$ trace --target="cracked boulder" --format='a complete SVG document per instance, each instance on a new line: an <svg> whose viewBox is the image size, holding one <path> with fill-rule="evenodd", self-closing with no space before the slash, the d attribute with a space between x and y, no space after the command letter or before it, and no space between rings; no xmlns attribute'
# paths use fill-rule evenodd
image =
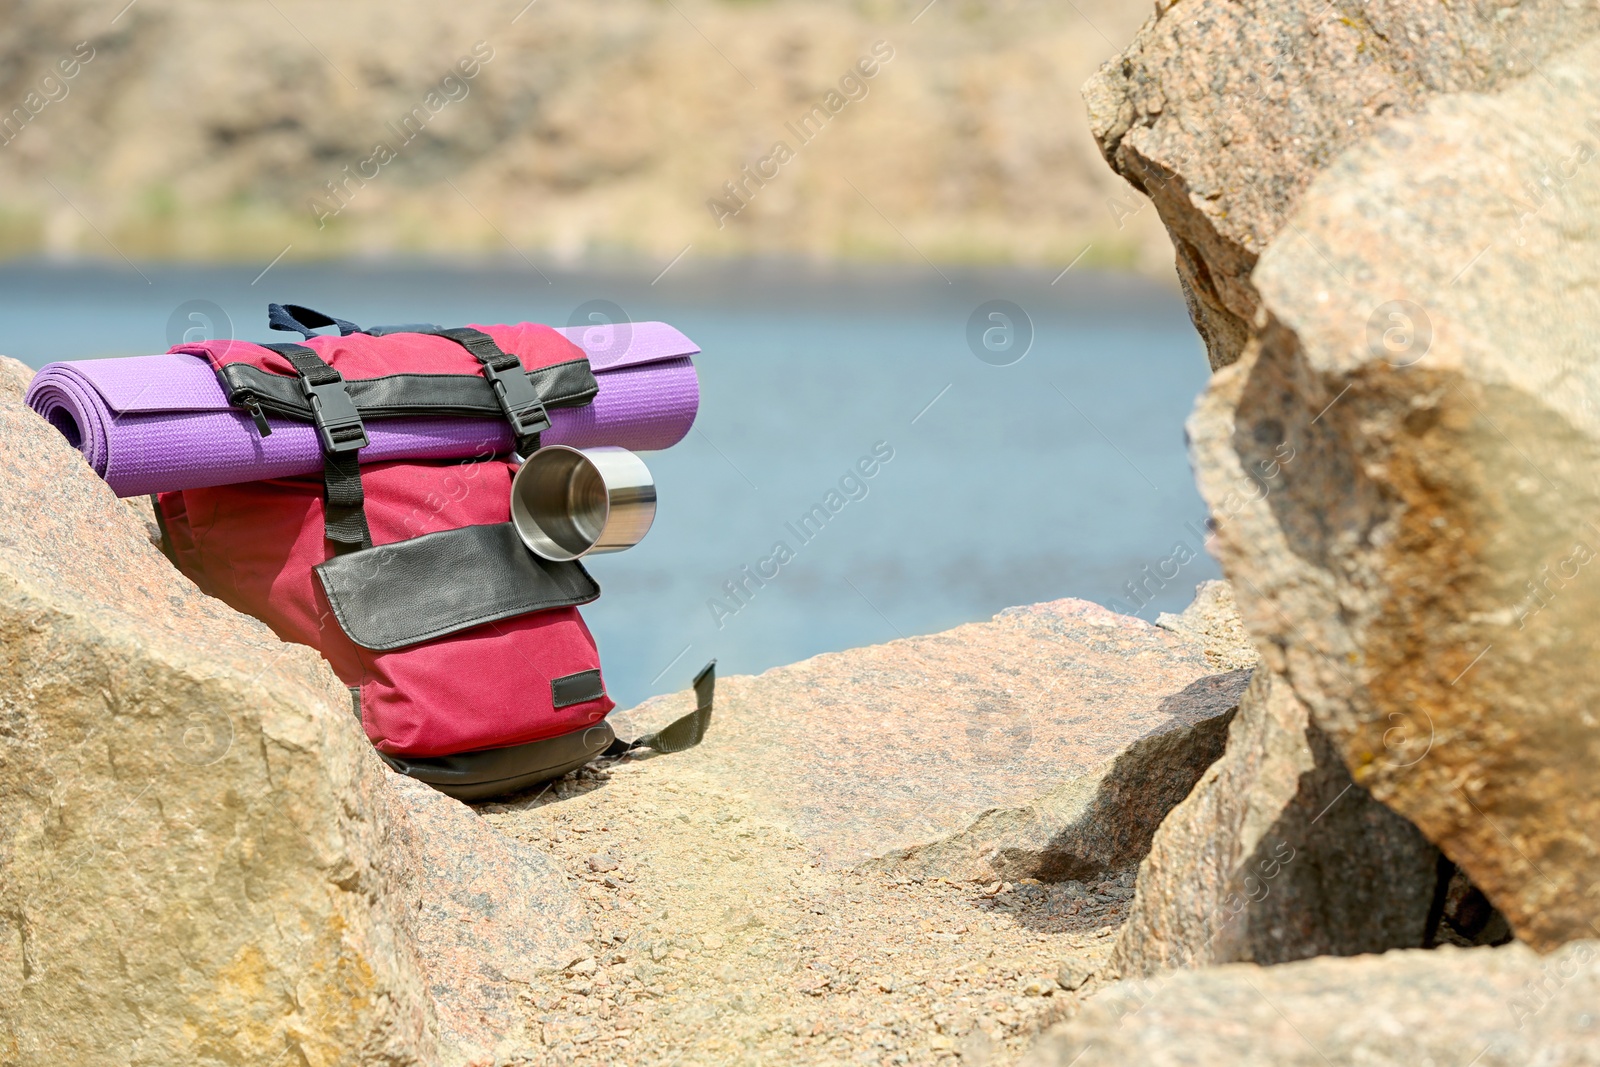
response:
<svg viewBox="0 0 1600 1067"><path fill-rule="evenodd" d="M1422 112L1391 120L1335 161L1300 195L1289 228L1266 248L1251 280L1261 302L1252 337L1238 361L1215 375L1188 428L1203 496L1219 515L1214 547L1269 671L1284 680L1364 790L1414 822L1506 917L1518 937L1545 951L1600 930L1600 550L1600 106L1600 39L1578 32L1597 9L1572 7L1571 51L1543 56L1538 34L1527 45L1538 72L1482 92L1435 97ZM1534 3L1517 21L1552 7Z"/></svg>
<svg viewBox="0 0 1600 1067"><path fill-rule="evenodd" d="M1545 69L1553 54L1600 30L1600 6L1568 0L1442 4L1429 0L1157 0L1155 14L1121 55L1107 63L1084 87L1092 131L1112 168L1152 201L1174 242L1178 274L1214 369L1239 359L1262 301L1250 276L1260 255L1275 238L1302 238L1291 217L1312 180L1340 154L1397 116L1419 114L1439 94L1494 90Z"/></svg>
<svg viewBox="0 0 1600 1067"><path fill-rule="evenodd" d="M1217 639L1167 630L1082 601L1064 600L1017 609L948 632L829 654L754 676L719 678L713 722L701 747L671 756L685 768L710 771L796 833L827 867L870 866L924 877L1066 880L1122 869L1141 859L1158 824L1218 755L1249 670L1219 672L1206 658ZM663 724L693 707L687 693L656 699L614 718L623 734Z"/></svg>
<svg viewBox="0 0 1600 1067"><path fill-rule="evenodd" d="M1408 822L1355 786L1338 753L1284 682L1258 671L1232 723L1225 752L1162 823L1138 874L1136 895L1113 952L1112 964L1123 977L1147 976L1163 970L1244 961L1269 965L1319 955L1347 955L1423 946L1435 930L1434 903L1438 888L1438 851Z"/></svg>

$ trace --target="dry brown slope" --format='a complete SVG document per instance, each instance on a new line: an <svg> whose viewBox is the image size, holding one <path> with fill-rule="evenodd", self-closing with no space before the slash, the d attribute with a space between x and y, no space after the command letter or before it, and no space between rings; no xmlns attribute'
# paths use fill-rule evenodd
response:
<svg viewBox="0 0 1600 1067"><path fill-rule="evenodd" d="M0 109L38 106L0 153L7 203L0 211L0 248L113 255L96 228L127 254L271 256L419 250L511 254L508 241L530 257L624 252L668 259L692 243L696 253L1018 260L1059 268L1092 242L1086 261L1163 263L1166 246L1151 212L1120 221L1132 204L1124 184L1100 166L1076 90L1114 40L1125 39L1149 13L1144 0L1087 0L1074 7L1027 0L982 5L941 0L918 16L922 3L593 0L462 0L455 4L286 1L225 6L204 0L142 0L112 21L121 5L77 0L12 0L0 49ZM756 166L781 139L796 154L722 226L707 206L746 165ZM866 58L877 73L840 93L823 132L806 144L790 130ZM57 89L40 82L84 40L94 56ZM409 140L395 129L420 106L422 132ZM464 57L477 76L443 83ZM315 223L314 197L323 213L340 209L324 230Z"/></svg>

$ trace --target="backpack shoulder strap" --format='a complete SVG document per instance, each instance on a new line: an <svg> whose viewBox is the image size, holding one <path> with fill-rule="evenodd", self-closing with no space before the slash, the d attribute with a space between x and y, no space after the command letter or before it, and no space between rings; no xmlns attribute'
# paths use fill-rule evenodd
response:
<svg viewBox="0 0 1600 1067"><path fill-rule="evenodd" d="M371 547L372 543L364 509L364 496L360 477L359 450L370 443L362 419L350 397L342 375L306 345L283 343L263 345L287 359L297 372L321 440L324 462L325 535L339 554Z"/></svg>

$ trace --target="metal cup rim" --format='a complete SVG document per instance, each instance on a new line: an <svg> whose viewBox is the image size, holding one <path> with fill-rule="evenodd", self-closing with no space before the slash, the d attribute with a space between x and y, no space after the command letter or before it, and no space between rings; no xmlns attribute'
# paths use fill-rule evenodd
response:
<svg viewBox="0 0 1600 1067"><path fill-rule="evenodd" d="M562 444L544 445L523 460L512 481L512 520L519 537L530 551L542 558L556 562L574 561L590 555L622 551L637 545L653 525L656 506L655 478L640 456L625 448L607 445L583 448ZM582 535L587 544L579 551L572 551L549 532L526 503L523 482L531 476L541 458L556 454L566 454L593 471L604 491L598 505L598 532L592 537ZM619 529L613 523L619 516L618 497L632 497L621 502L621 507L633 517Z"/></svg>

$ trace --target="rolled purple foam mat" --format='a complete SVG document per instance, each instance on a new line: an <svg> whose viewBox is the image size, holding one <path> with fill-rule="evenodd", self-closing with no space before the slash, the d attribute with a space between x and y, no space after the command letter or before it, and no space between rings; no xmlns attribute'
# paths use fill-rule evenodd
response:
<svg viewBox="0 0 1600 1067"><path fill-rule="evenodd" d="M273 433L263 439L247 414L232 409L208 361L195 355L159 355L52 363L38 371L25 395L27 404L64 434L119 497L318 473L324 464L317 432L311 424L268 416ZM595 341L592 364L600 389L591 405L550 410L551 428L540 436L543 443L587 447L614 445L640 452L667 448L681 440L691 428L699 406L698 379L690 356L700 351L678 331L662 323L632 323L626 352L609 351L608 338L578 327L560 331L586 350ZM410 459L461 459L509 452L514 441L509 425L500 420L453 417L409 417L366 421L370 445L361 452L363 462Z"/></svg>

